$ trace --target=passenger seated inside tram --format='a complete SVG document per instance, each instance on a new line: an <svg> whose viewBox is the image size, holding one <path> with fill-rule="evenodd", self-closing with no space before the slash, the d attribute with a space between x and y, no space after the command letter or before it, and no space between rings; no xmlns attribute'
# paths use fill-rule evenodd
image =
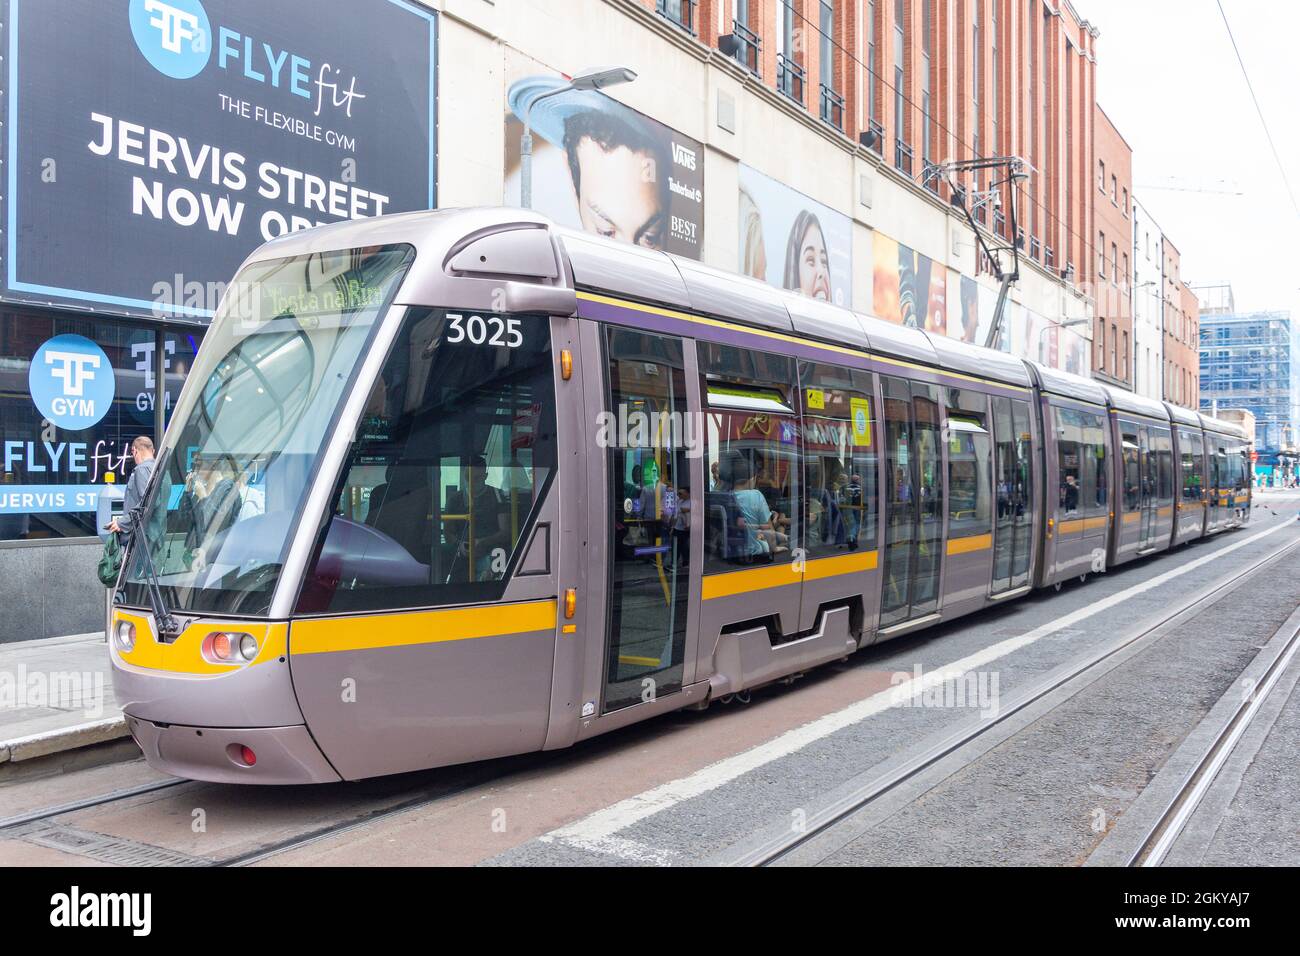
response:
<svg viewBox="0 0 1300 956"><path fill-rule="evenodd" d="M809 538L821 544L845 544L846 537L845 517L840 508L841 488L844 482L842 467L834 458L828 458L826 466L814 464L810 471L812 486L809 498L809 513L808 518ZM829 483L824 479L828 470L833 476Z"/></svg>
<svg viewBox="0 0 1300 956"><path fill-rule="evenodd" d="M457 547L457 563L466 561L473 581L495 580L504 575L505 564L512 546L509 509L494 487L487 485L488 466L485 456L475 456L464 470L464 487L468 489L471 517Z"/></svg>
<svg viewBox="0 0 1300 956"><path fill-rule="evenodd" d="M223 457L196 456L193 469L187 476L178 508L178 515L186 530L184 558L187 568L202 569L207 563L206 547L236 520L242 504L237 483L232 476L231 464Z"/></svg>
<svg viewBox="0 0 1300 956"><path fill-rule="evenodd" d="M731 461L732 490L739 510L739 520L746 536L746 545L749 556L773 553L788 550L789 537L773 528L773 514L762 493L754 487L754 478L752 466L744 456L737 453Z"/></svg>
<svg viewBox="0 0 1300 956"><path fill-rule="evenodd" d="M1076 476L1066 474L1061 491L1061 502L1065 513L1078 511L1080 491Z"/></svg>

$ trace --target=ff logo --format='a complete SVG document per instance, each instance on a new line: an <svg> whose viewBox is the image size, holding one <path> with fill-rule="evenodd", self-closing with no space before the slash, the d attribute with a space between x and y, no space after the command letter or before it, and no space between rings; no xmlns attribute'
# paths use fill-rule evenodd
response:
<svg viewBox="0 0 1300 956"><path fill-rule="evenodd" d="M115 389L114 373L107 356L93 341L75 334L63 334L46 341L35 353L29 371L29 387L33 400L44 417L60 428L74 431L92 427L106 415L113 401Z"/></svg>
<svg viewBox="0 0 1300 956"><path fill-rule="evenodd" d="M131 0L129 14L130 24L136 45L152 66L167 76L177 79L193 78L207 66L211 48L210 23L200 0Z"/></svg>

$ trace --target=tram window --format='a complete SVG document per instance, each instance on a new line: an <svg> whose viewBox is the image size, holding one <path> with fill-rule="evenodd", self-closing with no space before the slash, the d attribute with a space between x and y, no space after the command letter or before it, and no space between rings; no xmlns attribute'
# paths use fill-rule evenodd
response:
<svg viewBox="0 0 1300 956"><path fill-rule="evenodd" d="M728 571L753 564L789 561L800 542L800 511L797 379L793 358L701 341L698 352L703 394L708 402L705 427L708 490L705 497L705 573Z"/></svg>
<svg viewBox="0 0 1300 956"><path fill-rule="evenodd" d="M312 612L415 607L500 599L517 546L525 537L556 468L554 401L548 320L537 316L474 316L489 328L499 320L504 328L518 330L519 345L493 344L494 338L465 335L467 314L426 308L409 311L369 398L352 444L330 524L305 585L298 610Z"/></svg>
<svg viewBox="0 0 1300 956"><path fill-rule="evenodd" d="M1203 479L1201 458L1202 452L1201 435L1180 428L1179 433L1181 474L1182 480L1182 499L1189 501L1201 501Z"/></svg>
<svg viewBox="0 0 1300 956"><path fill-rule="evenodd" d="M1138 509L1144 496L1141 485L1140 464L1140 446L1137 426L1130 422L1121 422L1121 438L1123 470L1123 506L1126 511L1133 511Z"/></svg>
<svg viewBox="0 0 1300 956"><path fill-rule="evenodd" d="M1153 443L1158 459L1158 478L1157 497L1162 500L1167 501L1174 497L1174 468L1171 431L1163 429L1153 430Z"/></svg>
<svg viewBox="0 0 1300 956"><path fill-rule="evenodd" d="M628 425L598 443L608 450L610 483L610 600L604 702L605 711L641 703L647 680L653 680L657 693L670 693L682 683L689 585L691 493L689 482L686 381L681 340L608 325L605 329L608 410L613 418Z"/></svg>
<svg viewBox="0 0 1300 956"><path fill-rule="evenodd" d="M1108 502L1108 475L1106 455L1106 420L1103 415L1085 412L1079 412L1083 433L1084 445L1083 452L1083 470L1084 502L1086 507L1093 510L1105 510Z"/></svg>
<svg viewBox="0 0 1300 956"><path fill-rule="evenodd" d="M1081 478L1081 457L1083 453L1083 433L1078 413L1073 410L1057 407L1055 411L1058 423L1057 436L1059 481L1058 502L1060 514L1074 514L1080 510L1082 489Z"/></svg>
<svg viewBox="0 0 1300 956"><path fill-rule="evenodd" d="M992 495L991 482L992 439L990 433L988 398L985 394L967 389L948 388L947 393L947 413L949 538L989 533Z"/></svg>
<svg viewBox="0 0 1300 956"><path fill-rule="evenodd" d="M877 423L874 416L873 377L870 372L801 361L798 368L802 406L802 450L807 553L812 557L876 546Z"/></svg>

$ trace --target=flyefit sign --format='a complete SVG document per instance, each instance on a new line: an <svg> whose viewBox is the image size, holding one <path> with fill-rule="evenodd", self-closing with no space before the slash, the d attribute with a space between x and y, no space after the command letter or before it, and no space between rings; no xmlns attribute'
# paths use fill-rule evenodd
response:
<svg viewBox="0 0 1300 956"><path fill-rule="evenodd" d="M119 313L205 317L214 305L213 289L229 279L247 254L269 238L318 224L435 206L436 116L436 18L431 11L409 0L3 0L7 81L6 296L12 300L83 302Z"/></svg>

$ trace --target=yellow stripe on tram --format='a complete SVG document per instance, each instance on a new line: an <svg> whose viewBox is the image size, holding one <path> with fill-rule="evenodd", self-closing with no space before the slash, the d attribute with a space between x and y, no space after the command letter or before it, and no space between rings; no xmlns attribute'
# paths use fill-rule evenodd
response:
<svg viewBox="0 0 1300 956"><path fill-rule="evenodd" d="M992 547L992 533L986 534L969 536L950 539L947 544L946 554L950 556L989 549Z"/></svg>
<svg viewBox="0 0 1300 956"><path fill-rule="evenodd" d="M293 654L307 654L362 650L439 643L538 632L554 633L557 622L557 602L552 599L525 603L368 615L353 617L303 619L292 623L291 650Z"/></svg>
<svg viewBox="0 0 1300 956"><path fill-rule="evenodd" d="M702 598L708 600L837 576L874 569L877 565L877 552L872 550L808 561L801 574L794 563L778 564L708 576L703 579Z"/></svg>

